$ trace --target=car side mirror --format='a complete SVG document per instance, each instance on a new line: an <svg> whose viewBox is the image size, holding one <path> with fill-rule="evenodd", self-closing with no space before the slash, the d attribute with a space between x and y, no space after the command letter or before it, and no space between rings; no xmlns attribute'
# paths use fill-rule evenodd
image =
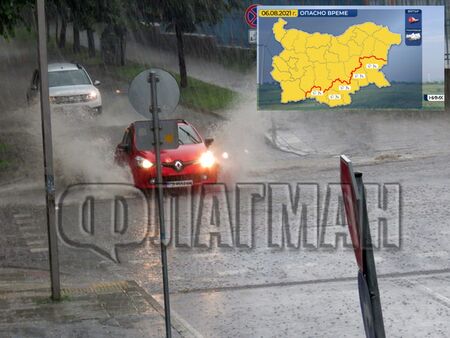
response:
<svg viewBox="0 0 450 338"><path fill-rule="evenodd" d="M214 141L214 139L212 138L206 138L204 144L205 142L206 147L210 147L211 145Z"/></svg>
<svg viewBox="0 0 450 338"><path fill-rule="evenodd" d="M129 152L130 148L131 147L127 144L122 143L118 145L118 149L119 149L125 152Z"/></svg>
<svg viewBox="0 0 450 338"><path fill-rule="evenodd" d="M102 84L101 83L99 80L96 80L93 82L94 86L98 86Z"/></svg>

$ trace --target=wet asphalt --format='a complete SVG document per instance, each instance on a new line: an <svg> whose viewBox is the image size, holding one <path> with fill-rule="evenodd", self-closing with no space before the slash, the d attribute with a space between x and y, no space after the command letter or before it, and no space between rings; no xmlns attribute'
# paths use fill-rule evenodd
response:
<svg viewBox="0 0 450 338"><path fill-rule="evenodd" d="M450 330L448 319L450 310L449 220L447 208L450 192L448 137L449 118L443 113L353 112L329 112L274 114L277 128L289 131L308 144L309 154L302 156L282 152L266 142L265 135L271 126L270 116L256 112L252 105L245 102L226 112L228 121L180 107L171 117L187 118L203 135L216 137L214 149L219 158L224 150L231 154L229 161L223 164L223 178L228 190L214 190L203 195L175 194L166 198L166 216L172 235L168 250L172 310L204 337L304 337L348 337L363 336L356 277L357 269L353 252L340 241L335 249L318 244L334 243L336 233L347 233L346 224L342 222L342 204L340 199L338 155L344 152L354 160L355 169L362 172L365 183L374 183L368 200L373 235L382 239L384 232L397 247L382 246L375 254L387 335L393 337L446 336ZM54 116L54 134L58 200L59 255L63 285L70 287L117 280L133 280L162 303L160 252L154 200L133 189L126 173L114 166L112 152L127 124L141 117L131 109L125 94L115 95L114 86L106 80L101 88L105 103L104 114L96 119L80 119L64 116ZM21 168L15 182L5 182L1 188L1 262L2 267L24 270L36 284L48 284L48 258L44 201L41 183L41 158L38 153L39 123L37 107L22 107L3 111L3 135L17 135L17 130L24 130L23 143L34 144L36 154L29 155L28 168ZM274 211L288 210L296 194L274 194L274 184L300 185L300 196L312 186L315 192L303 201L308 206L305 217L307 233L296 233L295 212L290 214L290 222L284 230L273 223ZM94 224L84 217L86 196L94 196L95 204ZM127 222L123 222L123 209L113 212L114 196L122 196L127 202ZM96 183L64 199L63 193L74 184ZM305 236L318 247L307 247L295 239ZM282 233L281 246L273 245L274 236ZM287 247L289 242L300 243L300 247ZM401 189L387 191L387 184ZM248 184L236 188L236 182Z"/></svg>

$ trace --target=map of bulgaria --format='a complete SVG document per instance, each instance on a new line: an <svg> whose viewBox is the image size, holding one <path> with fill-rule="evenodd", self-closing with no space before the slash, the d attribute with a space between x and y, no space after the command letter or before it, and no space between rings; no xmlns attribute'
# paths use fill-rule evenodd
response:
<svg viewBox="0 0 450 338"><path fill-rule="evenodd" d="M275 39L282 45L283 50L280 54L273 57L271 74L274 80L280 83L281 89L281 103L297 102L309 99L314 99L331 107L347 105L351 104L351 95L358 91L362 87L374 84L379 88L391 86L380 69L388 63L388 51L392 45L397 45L401 43L401 35L391 32L387 27L368 22L351 26L341 35L335 36L329 34L315 33L311 34L297 29L285 29L286 21L280 18L273 26L273 32Z"/></svg>

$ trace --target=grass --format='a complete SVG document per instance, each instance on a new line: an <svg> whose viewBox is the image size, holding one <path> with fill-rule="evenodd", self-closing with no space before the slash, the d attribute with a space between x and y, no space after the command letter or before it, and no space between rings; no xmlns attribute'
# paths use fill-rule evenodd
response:
<svg viewBox="0 0 450 338"><path fill-rule="evenodd" d="M105 67L110 75L119 79L126 82L130 83L136 75L149 68L150 68L150 66L146 64L141 64L133 62L128 62L126 65L122 66L107 66Z"/></svg>
<svg viewBox="0 0 450 338"><path fill-rule="evenodd" d="M189 108L201 111L219 111L230 106L233 101L237 98L238 94L232 90L202 81L192 77L188 77L188 87L184 88L180 88L180 104ZM146 69L150 68L149 65L130 62L127 65L118 67L108 67L108 72L124 81L129 82L138 74ZM173 73L172 74L180 85L180 78L179 74Z"/></svg>
<svg viewBox="0 0 450 338"><path fill-rule="evenodd" d="M0 162L0 170L3 170L9 167L10 166L10 162L7 160L5 160L1 159Z"/></svg>
<svg viewBox="0 0 450 338"><path fill-rule="evenodd" d="M443 110L443 103L430 103L426 104L423 100L422 90L428 93L439 94L439 84L435 88L426 84L406 83L396 83L392 82L390 87L382 88L378 88L373 85L362 87L360 91L352 95L352 102L350 106L344 106L333 108L338 110L359 109L439 109ZM281 87L277 84L265 84L258 87L258 101L259 109L266 110L299 110L306 109L310 110L327 109L328 106L309 99L301 102L294 102L286 104L280 104ZM440 84L441 92L444 86Z"/></svg>
<svg viewBox="0 0 450 338"><path fill-rule="evenodd" d="M37 297L33 299L33 300L36 305L40 305L51 304L59 301L53 301L51 297ZM67 295L62 295L59 302L65 302L73 300Z"/></svg>
<svg viewBox="0 0 450 338"><path fill-rule="evenodd" d="M6 155L6 151L8 150L8 146L6 144L2 143L0 143L0 170L4 170L9 167L11 163L9 160L5 159Z"/></svg>
<svg viewBox="0 0 450 338"><path fill-rule="evenodd" d="M180 103L185 106L203 111L219 111L230 106L233 101L237 98L238 94L232 90L208 83L202 81L188 76L188 87L184 88L181 88L181 94ZM178 74L173 74L179 83L180 82L180 78Z"/></svg>
<svg viewBox="0 0 450 338"><path fill-rule="evenodd" d="M256 65L256 50L245 53L240 53L236 55L223 53L216 57L217 61L225 67L232 70L245 74L253 70Z"/></svg>
<svg viewBox="0 0 450 338"><path fill-rule="evenodd" d="M223 87L205 82L192 77L188 77L188 88L180 88L181 95L180 100L180 104L189 108L200 111L215 112L228 108L234 100L238 97L238 93ZM86 66L96 66L101 67L103 71L113 78L129 83L139 73L146 69L151 68L149 64L144 64L128 61L126 65L122 66L104 66L101 59L98 55L94 58L90 58L86 48L82 47L80 54L74 54L69 43L65 48L61 50L50 44L51 52L49 53L59 54L69 60L74 60ZM179 84L180 82L180 74L172 73Z"/></svg>

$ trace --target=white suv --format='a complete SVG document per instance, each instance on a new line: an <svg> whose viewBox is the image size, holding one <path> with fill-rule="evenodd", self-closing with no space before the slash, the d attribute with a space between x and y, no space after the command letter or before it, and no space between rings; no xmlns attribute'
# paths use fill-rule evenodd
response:
<svg viewBox="0 0 450 338"><path fill-rule="evenodd" d="M53 63L48 65L48 74L50 102L54 108L66 108L77 107L86 108L98 114L102 113L102 104L101 95L96 86L100 85L100 81L92 81L86 70L80 64L64 63ZM36 99L39 88L39 71L35 70L32 78L31 85L27 92L27 100L29 104Z"/></svg>

